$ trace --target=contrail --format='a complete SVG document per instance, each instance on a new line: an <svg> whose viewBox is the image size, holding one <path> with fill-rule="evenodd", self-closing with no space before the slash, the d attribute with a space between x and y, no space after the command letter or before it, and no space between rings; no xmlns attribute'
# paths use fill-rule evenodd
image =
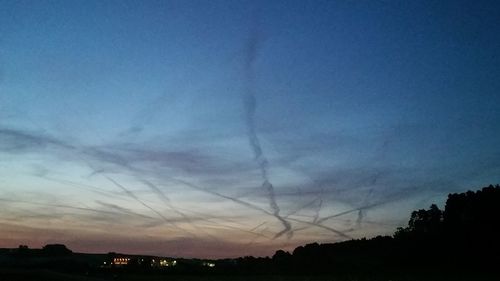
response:
<svg viewBox="0 0 500 281"><path fill-rule="evenodd" d="M316 198L309 202L308 202L305 204L288 213L287 213L285 217L287 218L293 215L294 215L300 211L311 206L317 202L319 198Z"/></svg>
<svg viewBox="0 0 500 281"><path fill-rule="evenodd" d="M263 235L257 235L244 246L249 247L256 243L259 238L263 237L267 238L269 237L267 237L263 234L268 228L266 227L259 232L259 233Z"/></svg>
<svg viewBox="0 0 500 281"><path fill-rule="evenodd" d="M184 180L175 178L170 176L166 176L164 177L174 182L176 182L196 190L221 198L225 199L254 210L259 211L268 215L273 216L269 211L251 203L229 196L222 194L218 192L207 189L201 187ZM118 165L136 174L139 170L136 169L119 161L114 161L113 164ZM89 167L96 174L100 174L104 176L104 171L98 170L91 165L88 161L82 159ZM152 189L155 192L160 191L158 187L154 188L151 182L148 181L148 185L143 179L142 182ZM126 194L135 200L139 199L133 194L133 193L126 189ZM96 159L98 160L106 162L110 161L110 159L117 159L111 155L105 159ZM159 195L165 200L170 201L168 197L163 194L163 196ZM123 186L118 186L119 188L123 190ZM143 203L140 199L140 203L143 204ZM90 155L94 157L97 155ZM116 186L116 180L114 183ZM109 177L105 176L109 179L110 181ZM137 175L136 177L140 179ZM152 211L156 213L158 212ZM149 207L146 208L150 209ZM129 195L132 194L132 196Z"/></svg>
<svg viewBox="0 0 500 281"><path fill-rule="evenodd" d="M171 177L166 177L173 181L184 185L191 188L214 196L232 201L238 204L263 213L271 216L276 217L274 213L270 212L269 211L251 203L235 198L222 194L218 192L206 189L198 186L189 182ZM325 229L329 230L336 233L340 233L341 236L345 237L346 235L341 232L337 230L333 230L329 227L323 225L310 223L311 222L305 222L300 220L294 219L294 221L301 222L314 226ZM285 233L285 230L278 232L273 239L277 238ZM291 226L288 222L290 229L285 229L291 232ZM288 235L290 236L294 234L292 233Z"/></svg>
<svg viewBox="0 0 500 281"><path fill-rule="evenodd" d="M142 183L149 187L170 209L179 215L189 223L191 224L191 219L183 212L174 207L170 200L161 189L156 186L156 185L149 181L144 179L139 179Z"/></svg>
<svg viewBox="0 0 500 281"><path fill-rule="evenodd" d="M289 218L290 220L306 224L308 225L317 227L325 229L330 231L338 235L347 239L352 239L352 237L348 235L343 232L327 226L323 225L319 223L310 222L306 221L299 220L297 219Z"/></svg>
<svg viewBox="0 0 500 281"><path fill-rule="evenodd" d="M362 206L357 208L355 208L338 213L336 213L336 214L324 217L318 220L317 219L317 223L321 223L332 218L333 218L345 215L351 213L356 212L360 210L367 209L375 207L386 204L392 202L391 200L385 200L383 201L367 205Z"/></svg>
<svg viewBox="0 0 500 281"><path fill-rule="evenodd" d="M348 239L352 239L352 237L346 234L345 231L341 231L336 229L335 228L323 225L321 220L305 221L300 219L294 218L286 218L289 219L289 220L305 224L311 226L328 230L340 236ZM297 229L295 230L301 230L299 229L301 228ZM349 211L352 212L352 211L353 210Z"/></svg>
<svg viewBox="0 0 500 281"><path fill-rule="evenodd" d="M24 204L28 204L38 206L51 207L56 208L67 209L83 211L96 213L100 214L119 215L123 215L124 213L96 209L84 207L79 207L61 204L56 204L44 203L27 201L21 200L17 200L2 198L0 198L0 201L7 202ZM132 215L140 217L150 219L154 219L151 217L140 214L134 213L129 213L127 214Z"/></svg>
<svg viewBox="0 0 500 281"><path fill-rule="evenodd" d="M150 206L143 201L138 197L131 191L126 188L122 185L117 182L110 177L104 174L100 174L107 179L126 193L129 197L133 199L145 207L153 212L166 222L179 230L183 231L189 234L193 235L193 234L186 230L178 226L163 215L155 209Z"/></svg>
<svg viewBox="0 0 500 281"><path fill-rule="evenodd" d="M356 221L356 225L359 229L361 226L362 222L365 215L366 210L364 209L359 209L358 212L358 216ZM367 205L370 197L373 192L373 188L371 188L368 193L364 200L363 205Z"/></svg>
<svg viewBox="0 0 500 281"><path fill-rule="evenodd" d="M268 192L269 204L272 210L272 215L283 224L283 230L276 234L275 239L288 232L288 239L293 235L290 222L284 219L280 214L280 208L276 201L274 188L268 177L268 161L263 152L261 146L260 141L256 132L255 121L255 116L257 103L255 95L255 73L253 67L257 53L259 40L258 33L254 31L250 36L246 46L245 68L246 82L247 82L246 89L244 96L244 104L247 132L249 143L254 155L255 160L258 164L263 182L262 187Z"/></svg>
<svg viewBox="0 0 500 281"><path fill-rule="evenodd" d="M210 234L203 229L194 224L191 218L183 212L173 206L168 197L156 185L149 181L141 179L141 183L142 182L153 190L160 197L171 210L178 214L183 218L183 222L187 222L188 223L199 231L212 238L218 240L216 237ZM183 184L192 188L199 191L202 191L215 196L230 200L241 205L243 205L252 209L264 212L268 215L272 215L270 213L263 209L250 203L228 196L221 194L217 192L208 190L183 180L176 179L171 177L167 177L171 180ZM257 234L251 230L250 231L239 228L233 227L229 227L240 231ZM205 218L205 221L209 221L210 219ZM227 228L227 224L223 226ZM217 223L218 226L222 224Z"/></svg>
<svg viewBox="0 0 500 281"><path fill-rule="evenodd" d="M319 214L321 210L323 202L323 201L324 200L320 199L319 203L315 211L315 215L313 221L315 223L317 222L319 218Z"/></svg>
<svg viewBox="0 0 500 281"><path fill-rule="evenodd" d="M113 194L113 193L103 190L97 187L72 181L54 178L49 177L40 175L39 177L46 180L63 184L70 185L76 188L96 193L107 197Z"/></svg>
<svg viewBox="0 0 500 281"><path fill-rule="evenodd" d="M172 204L171 200L167 197L163 191L150 181L143 179L139 179L142 183L149 187L172 211L181 216L184 221L199 231L204 233L204 234L213 238L216 240L218 239L204 230L204 229L197 226L188 215L181 211Z"/></svg>
<svg viewBox="0 0 500 281"><path fill-rule="evenodd" d="M265 221L263 222L249 230L250 231L254 231L260 227L266 224L268 222Z"/></svg>
<svg viewBox="0 0 500 281"><path fill-rule="evenodd" d="M340 217L341 216L355 212L357 212L360 210L365 210L373 208L394 202L402 199L407 198L416 193L415 188L417 187L407 188L403 189L396 193L389 195L385 196L385 199L380 201L368 204L363 205L359 207L340 212L332 215L326 216L316 221L319 223L321 223L332 218Z"/></svg>
<svg viewBox="0 0 500 281"><path fill-rule="evenodd" d="M265 209L251 203L232 197L222 194L218 192L207 189L201 187L191 183L183 180L170 177L168 177L169 179L173 181L184 185L196 190L221 198L226 199L238 204L249 208L254 210L259 211L271 216L274 215Z"/></svg>
<svg viewBox="0 0 500 281"><path fill-rule="evenodd" d="M163 215L153 208L148 205L139 198L131 191L126 188L122 185L120 184L110 177L104 174L101 175L111 182L122 190L131 198L132 198L139 203L148 209L152 211L164 220L168 222L168 219L163 216Z"/></svg>
<svg viewBox="0 0 500 281"><path fill-rule="evenodd" d="M140 214L132 211L126 208L124 208L115 204L107 203L99 200L95 200L95 202L105 207L112 209L114 209L123 213L124 213L140 217L148 218L149 219L153 219L152 217Z"/></svg>
<svg viewBox="0 0 500 281"><path fill-rule="evenodd" d="M151 189L164 203L170 206L171 203L169 198L165 195L161 189L160 189L155 185L149 181L142 179L140 179L140 181Z"/></svg>
<svg viewBox="0 0 500 281"><path fill-rule="evenodd" d="M0 128L0 136L7 136L7 138L12 138L23 141L23 145L19 148L19 142L11 146L17 149L21 149L35 145L43 146L46 145L52 145L61 149L73 152L77 159L86 164L92 171L91 177L98 174L101 175L125 192L125 194L156 214L165 222L172 223L167 218L137 197L135 194L105 174L106 169L98 169L90 162L95 161L102 163L108 163L116 165L135 173L138 170L128 164L122 157L118 156L111 152L101 150L90 147L80 147L68 144L61 140L47 136L41 136L21 131ZM210 190L197 186L186 181L172 178L172 180L200 191L225 199L254 210L259 211L268 215L277 217L276 215L263 208L248 202ZM96 192L106 192L93 187L80 185L81 188L91 189ZM72 183L75 187L78 184ZM272 185L269 187L272 189ZM86 159L88 157L91 159Z"/></svg>

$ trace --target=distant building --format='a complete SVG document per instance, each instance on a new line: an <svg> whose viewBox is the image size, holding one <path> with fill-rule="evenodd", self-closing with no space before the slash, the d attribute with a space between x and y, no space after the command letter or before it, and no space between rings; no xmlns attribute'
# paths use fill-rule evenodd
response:
<svg viewBox="0 0 500 281"><path fill-rule="evenodd" d="M140 256L119 254L113 252L109 254L108 259L101 264L101 268L120 267L128 267L132 268L136 267L147 268L151 268L172 267L177 265L177 261L172 259L159 257L144 256Z"/></svg>
<svg viewBox="0 0 500 281"><path fill-rule="evenodd" d="M124 266L129 264L130 262L130 258L126 257L114 257L112 261L112 265L119 266Z"/></svg>

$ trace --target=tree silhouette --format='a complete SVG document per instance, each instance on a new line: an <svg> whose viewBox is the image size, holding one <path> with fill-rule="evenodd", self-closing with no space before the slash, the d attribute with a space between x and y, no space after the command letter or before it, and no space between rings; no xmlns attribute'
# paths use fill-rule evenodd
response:
<svg viewBox="0 0 500 281"><path fill-rule="evenodd" d="M407 238L411 237L414 238L418 237L422 238L427 237L436 237L442 234L443 226L443 211L438 208L436 204L432 204L428 210L423 209L417 210L412 212L410 219L408 223L408 227L404 228L401 227L397 229L396 233L394 235L395 238Z"/></svg>
<svg viewBox="0 0 500 281"><path fill-rule="evenodd" d="M47 254L45 255L56 256L61 256L68 255L72 254L72 251L68 249L65 245L61 244L49 244L43 247L43 253Z"/></svg>
<svg viewBox="0 0 500 281"><path fill-rule="evenodd" d="M354 272L371 271L376 272L398 270L411 270L416 267L421 270L444 271L483 271L488 272L492 270L495 262L500 259L500 185L491 185L476 192L470 191L458 194L449 194L444 211L440 210L437 205L432 204L429 209L421 209L412 212L407 227L399 227L392 237L378 237L370 239L351 240L332 244L322 244L314 243L298 247L294 250L292 255L280 250L274 256L272 260L274 266L281 269L287 268L289 272L337 272L345 271Z"/></svg>

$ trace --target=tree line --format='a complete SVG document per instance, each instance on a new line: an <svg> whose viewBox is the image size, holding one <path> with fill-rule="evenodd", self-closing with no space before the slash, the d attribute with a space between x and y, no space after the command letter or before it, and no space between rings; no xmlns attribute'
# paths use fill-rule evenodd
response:
<svg viewBox="0 0 500 281"><path fill-rule="evenodd" d="M427 209L416 210L412 212L407 226L398 228L392 236L379 236L369 239L364 238L329 244L313 243L298 247L291 252L279 250L270 258L241 257L232 264L232 268L240 272L271 272L285 274L336 273L340 274L363 273L383 274L390 272L493 272L500 258L500 185L491 185L475 192L471 191L449 194L443 211L433 204ZM231 264L227 261L226 266L223 270L231 270Z"/></svg>

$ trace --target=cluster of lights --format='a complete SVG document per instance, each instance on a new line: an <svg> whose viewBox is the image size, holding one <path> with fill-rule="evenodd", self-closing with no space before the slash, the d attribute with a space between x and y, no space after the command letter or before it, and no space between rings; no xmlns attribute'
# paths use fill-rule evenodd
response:
<svg viewBox="0 0 500 281"><path fill-rule="evenodd" d="M130 259L131 258L114 258L113 260L113 264L118 265L127 265L129 263Z"/></svg>
<svg viewBox="0 0 500 281"><path fill-rule="evenodd" d="M177 262L175 260L170 262L164 259L162 260L160 260L159 265L163 267L175 266ZM154 263L154 260L153 261Z"/></svg>
<svg viewBox="0 0 500 281"><path fill-rule="evenodd" d="M213 268L211 267L215 267L215 263L205 262L204 261L203 266L209 267Z"/></svg>
<svg viewBox="0 0 500 281"><path fill-rule="evenodd" d="M162 259L156 260L158 259L152 259L151 262L151 267L157 267L155 266L165 267L176 266L177 262L176 260L172 260L170 261L166 259ZM127 265L129 264L131 259L129 258L113 258L113 261L108 265ZM139 259L139 264L140 264L146 261L143 259ZM103 262L103 266L107 266L109 262Z"/></svg>

